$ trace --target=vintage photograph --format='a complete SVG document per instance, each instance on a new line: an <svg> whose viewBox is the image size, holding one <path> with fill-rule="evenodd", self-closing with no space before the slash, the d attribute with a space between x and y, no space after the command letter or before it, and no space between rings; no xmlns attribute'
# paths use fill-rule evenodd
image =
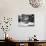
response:
<svg viewBox="0 0 46 46"><path fill-rule="evenodd" d="M18 20L19 26L34 26L34 14L28 14L30 15L24 14L18 16Z"/></svg>

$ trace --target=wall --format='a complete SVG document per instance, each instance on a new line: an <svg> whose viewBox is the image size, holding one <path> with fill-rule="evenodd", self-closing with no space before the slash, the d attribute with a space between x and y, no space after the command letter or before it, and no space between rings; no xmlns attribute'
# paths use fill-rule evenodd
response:
<svg viewBox="0 0 46 46"><path fill-rule="evenodd" d="M15 36L17 40L26 40L30 38L28 37L32 37L35 33L37 35L37 39L42 40L46 40L45 37L46 32L45 34L45 27L44 29L45 25L45 16L43 15L46 15L45 11L46 13L46 7L43 3L42 7L36 8L31 7L28 0L0 0L0 17L6 16L7 17L13 17L13 20L12 25L10 31L7 32L10 33L14 38ZM33 27L19 27L18 24L18 15L25 14L33 14L31 13L35 14L35 26ZM0 36L0 40L1 39L4 37ZM0 35L3 35L1 33L3 32L1 31Z"/></svg>

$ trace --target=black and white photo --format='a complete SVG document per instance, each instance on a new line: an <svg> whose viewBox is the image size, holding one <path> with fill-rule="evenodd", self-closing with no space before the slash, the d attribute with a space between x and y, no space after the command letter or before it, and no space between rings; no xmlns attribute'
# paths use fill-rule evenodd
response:
<svg viewBox="0 0 46 46"><path fill-rule="evenodd" d="M18 16L18 20L19 26L34 26L34 14L28 14L30 15L26 14L23 14Z"/></svg>

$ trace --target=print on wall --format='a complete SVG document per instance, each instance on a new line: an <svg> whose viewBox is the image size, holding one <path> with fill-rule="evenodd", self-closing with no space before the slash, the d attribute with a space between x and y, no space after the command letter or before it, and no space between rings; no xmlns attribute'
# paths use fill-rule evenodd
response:
<svg viewBox="0 0 46 46"><path fill-rule="evenodd" d="M19 26L34 26L34 14L28 14L30 15L26 14L23 14L18 16L18 20Z"/></svg>
<svg viewBox="0 0 46 46"><path fill-rule="evenodd" d="M42 3L43 0L29 0L30 5L35 8L37 8L42 5L43 1Z"/></svg>

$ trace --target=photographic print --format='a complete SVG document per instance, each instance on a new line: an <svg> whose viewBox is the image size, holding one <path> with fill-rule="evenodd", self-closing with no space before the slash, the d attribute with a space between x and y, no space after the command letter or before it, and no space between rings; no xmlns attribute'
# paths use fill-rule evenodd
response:
<svg viewBox="0 0 46 46"><path fill-rule="evenodd" d="M28 14L21 14L23 15L19 15L18 18L18 22L19 26L34 26L34 14L26 15Z"/></svg>

